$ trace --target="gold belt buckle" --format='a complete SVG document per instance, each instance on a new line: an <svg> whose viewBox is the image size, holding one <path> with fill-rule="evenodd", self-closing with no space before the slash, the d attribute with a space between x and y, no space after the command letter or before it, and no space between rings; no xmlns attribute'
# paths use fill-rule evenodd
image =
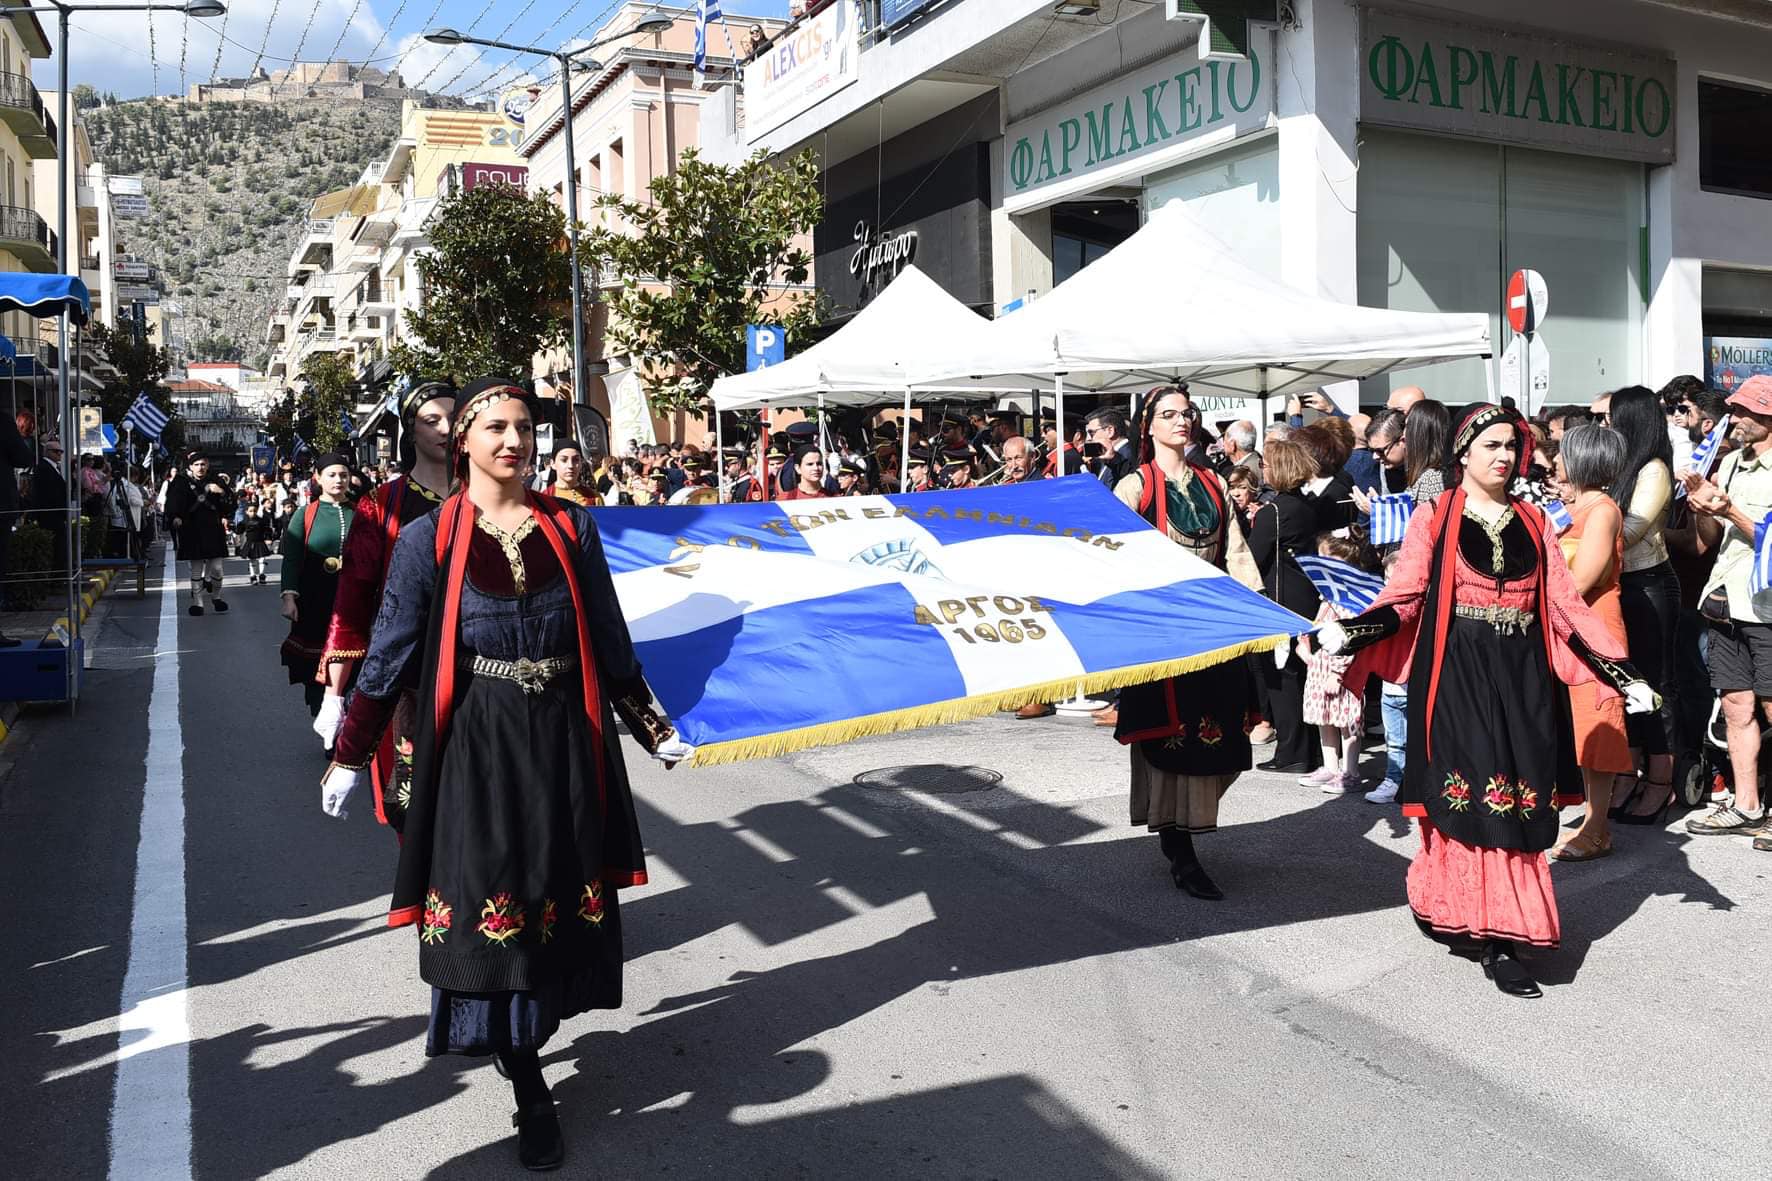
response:
<svg viewBox="0 0 1772 1181"><path fill-rule="evenodd" d="M324 569L330 573L337 573L342 567L342 561L340 557L330 556L324 559Z"/></svg>

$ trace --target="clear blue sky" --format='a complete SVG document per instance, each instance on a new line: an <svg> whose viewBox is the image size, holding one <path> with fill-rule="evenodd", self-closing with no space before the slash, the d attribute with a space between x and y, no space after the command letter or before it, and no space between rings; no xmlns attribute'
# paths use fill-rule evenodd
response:
<svg viewBox="0 0 1772 1181"><path fill-rule="evenodd" d="M295 60L318 61L332 57L371 62L382 69L401 67L410 83L426 77L425 87L463 93L518 80L521 61L506 65L511 55L462 47L447 51L421 41L425 28L448 26L489 38L527 44L556 45L589 35L620 6L607 0L232 0L226 19L192 20L176 13L87 15L74 18L70 58L70 79L125 98L179 94L188 82L247 74L257 62L270 71ZM722 0L727 15L784 15L788 0ZM33 74L40 88L53 89L57 75L54 58L37 64ZM689 8L691 0L664 0L665 8ZM44 22L53 43L55 26Z"/></svg>

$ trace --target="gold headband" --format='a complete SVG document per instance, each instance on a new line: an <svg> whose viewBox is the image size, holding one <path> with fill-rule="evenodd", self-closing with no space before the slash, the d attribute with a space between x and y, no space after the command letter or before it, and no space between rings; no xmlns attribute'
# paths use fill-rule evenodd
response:
<svg viewBox="0 0 1772 1181"><path fill-rule="evenodd" d="M453 425L453 434L458 443L464 438L473 421L481 411L499 402L514 399L523 399L526 395L519 387L508 385L490 387L473 395L459 411Z"/></svg>

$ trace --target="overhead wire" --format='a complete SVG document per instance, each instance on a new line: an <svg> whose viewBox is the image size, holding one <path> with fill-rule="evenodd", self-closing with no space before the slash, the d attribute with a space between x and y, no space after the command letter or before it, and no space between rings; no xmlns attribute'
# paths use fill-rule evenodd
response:
<svg viewBox="0 0 1772 1181"><path fill-rule="evenodd" d="M315 0L314 5L309 15L294 53L294 63L289 71L285 72L285 83L300 63L301 53L316 17L321 7L319 0ZM274 101L280 84L273 81L270 97Z"/></svg>
<svg viewBox="0 0 1772 1181"><path fill-rule="evenodd" d="M401 0L395 11L384 26L379 38L370 48L365 56L365 67L372 63L375 54L387 41L398 21L408 5L409 0ZM437 7L433 9L432 18L441 8L443 0L439 0Z"/></svg>
<svg viewBox="0 0 1772 1181"><path fill-rule="evenodd" d="M329 51L325 60L329 63L336 59L338 51L346 37L349 33L363 5L363 0L355 0L353 7L342 26L338 37Z"/></svg>
<svg viewBox="0 0 1772 1181"><path fill-rule="evenodd" d="M492 40L503 40L514 26L534 8L538 0L528 0L516 14L497 34L493 35ZM450 87L471 69L475 67L485 55L482 53L463 65L454 75L436 87L438 93L447 93Z"/></svg>
<svg viewBox="0 0 1772 1181"><path fill-rule="evenodd" d="M180 84L179 97L182 102L188 91L186 74L190 26L190 16L188 12L183 15L181 28L180 77Z"/></svg>
<svg viewBox="0 0 1772 1181"><path fill-rule="evenodd" d="M151 93L154 97L158 98L158 70L154 26L155 13L150 10L147 14L147 24L149 55L151 71Z"/></svg>
<svg viewBox="0 0 1772 1181"><path fill-rule="evenodd" d="M475 82L463 88L461 92L464 97L487 93L513 84L524 71L521 67L507 79L502 77L528 55L513 53L509 59ZM535 42L543 41L572 14L574 5L569 5L546 27L529 39Z"/></svg>
<svg viewBox="0 0 1772 1181"><path fill-rule="evenodd" d="M212 72L209 80L213 83L218 80L223 52L223 45L227 42L226 33L228 22L231 16L232 8L224 9L221 24L219 28L215 57L212 66Z"/></svg>
<svg viewBox="0 0 1772 1181"><path fill-rule="evenodd" d="M263 38L254 61L245 76L248 81L255 75L265 57L265 53L268 43L282 0L273 0L273 6L266 23Z"/></svg>
<svg viewBox="0 0 1772 1181"><path fill-rule="evenodd" d="M413 89L423 89L425 84L443 65L448 60L453 47L436 60L438 61L417 82L411 84ZM471 33L491 12L497 0L491 0L486 7L468 26L464 32ZM484 56L483 51L475 54L476 60Z"/></svg>

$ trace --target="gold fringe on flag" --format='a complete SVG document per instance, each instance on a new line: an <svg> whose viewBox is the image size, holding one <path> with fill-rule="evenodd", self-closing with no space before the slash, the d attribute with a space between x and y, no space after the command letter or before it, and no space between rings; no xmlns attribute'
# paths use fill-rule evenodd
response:
<svg viewBox="0 0 1772 1181"><path fill-rule="evenodd" d="M1036 703L1062 700L1080 688L1084 694L1102 692L1190 673L1253 653L1270 653L1293 639L1290 635L1278 634L1187 657L1071 676L999 692L971 696L774 733L698 747L690 766L705 767L779 756L822 745L834 745L857 739L967 720Z"/></svg>

